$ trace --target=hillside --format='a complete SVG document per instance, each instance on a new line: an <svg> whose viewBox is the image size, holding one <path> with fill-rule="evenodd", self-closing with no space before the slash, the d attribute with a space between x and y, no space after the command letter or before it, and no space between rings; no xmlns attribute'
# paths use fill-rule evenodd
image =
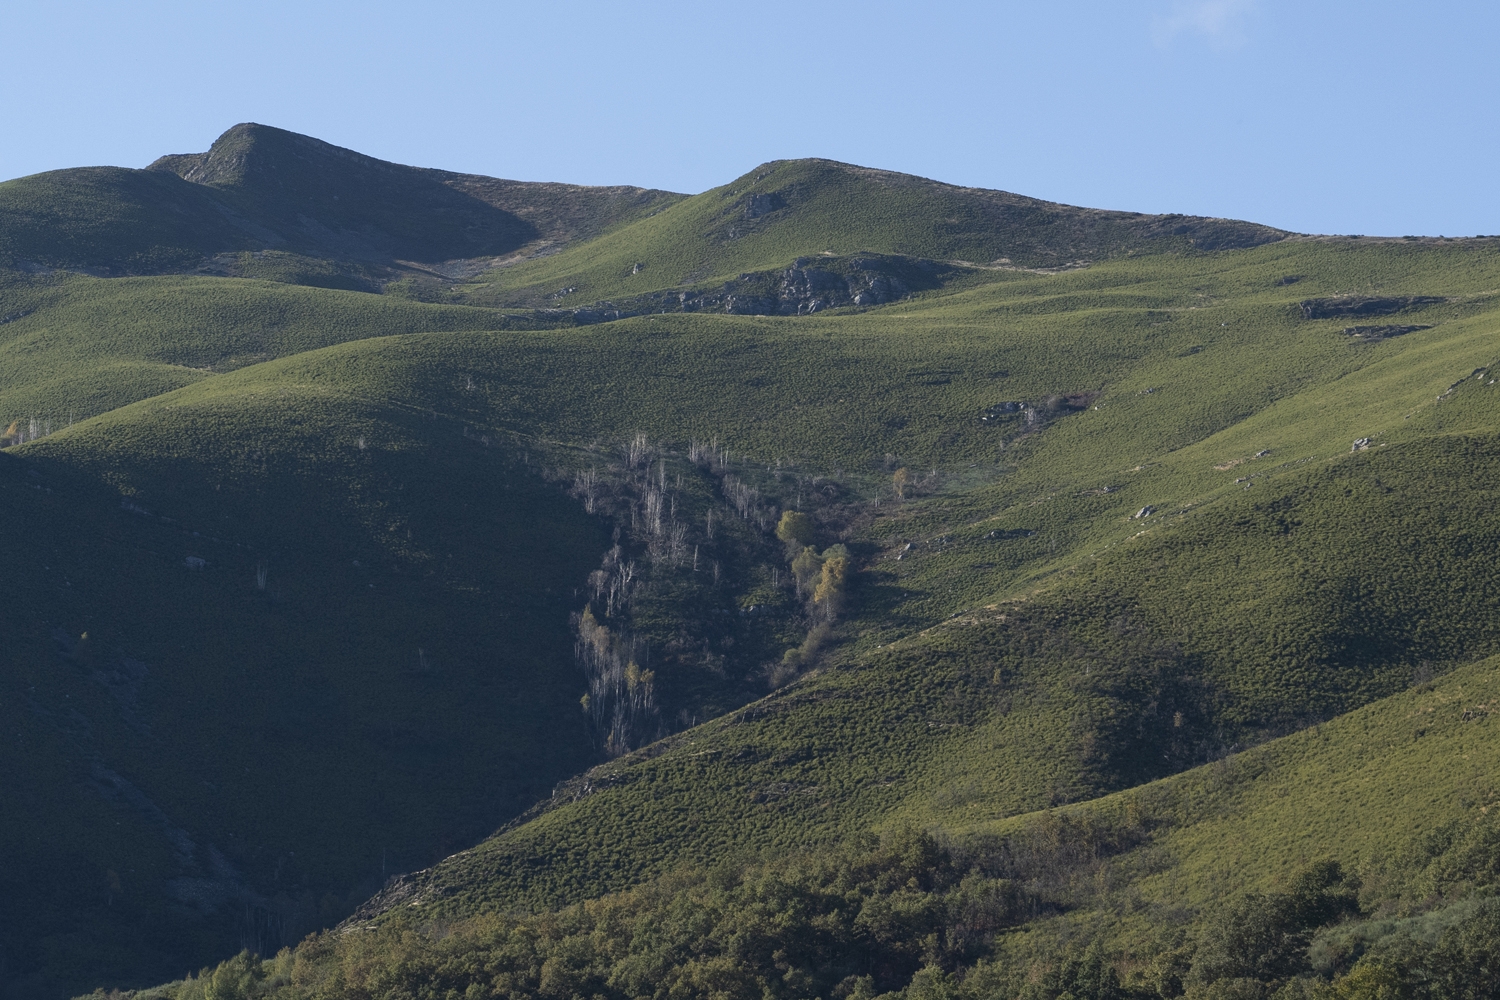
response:
<svg viewBox="0 0 1500 1000"><path fill-rule="evenodd" d="M390 279L468 258L488 258L542 250L587 237L671 203L680 196L628 187L591 188L547 183L527 184L392 164L281 129L247 123L224 132L207 153L163 156L144 170L102 167L55 171L0 183L0 265L23 269L65 269L111 276L196 271L285 280L318 286L373 290Z"/></svg>
<svg viewBox="0 0 1500 1000"><path fill-rule="evenodd" d="M449 330L495 330L517 325L517 320L501 311L425 304L401 298L306 288L280 283L197 276L101 279L83 275L13 276L0 276L9 321L0 325L0 422L38 420L55 429L229 371L327 345L380 335Z"/></svg>
<svg viewBox="0 0 1500 1000"><path fill-rule="evenodd" d="M691 198L655 190L521 182L394 164L279 129L247 122L224 132L206 153L164 155L144 170L104 167L57 171L0 183L0 265L24 270L61 269L110 276L181 272L257 278L374 292L393 281L429 296L457 296L480 303L575 308L650 294L634 311L656 312L687 290L717 307L729 292L703 286L757 271L773 285L783 269L801 266L801 299L853 299L865 281L863 299L884 301L952 279L951 259L974 265L1057 268L1141 252L1222 250L1279 240L1288 234L1240 221L1099 211L820 160L770 162L731 184ZM740 312L762 312L765 289L734 289ZM795 265L797 258L864 254L843 267ZM870 260L871 254L917 260Z"/></svg>
<svg viewBox="0 0 1500 1000"><path fill-rule="evenodd" d="M359 918L274 960L224 966L264 993L301 967L304 986L386 954L463 993L491 935L684 915L675 956L630 980L587 980L600 995L644 995L670 979L702 993L697 912L786 914L786 898L863 898L890 964L861 987L848 955L768 987L763 965L723 965L719 991L786 997L965 988L995 995L1084 996L1069 963L1137 992L1157 958L1186 990L1193 943L1219 920L1206 888L1227 863L1246 870L1234 893L1310 892L1338 918L1286 932L1346 955L1298 974L1340 976L1389 919L1462 923L1478 904L1472 877L1420 891L1424 861L1390 860L1429 833L1486 852L1484 826L1460 808L1467 770L1430 784L1428 805L1392 792L1375 822L1299 804L1270 837L1257 773L1309 804L1328 769L1358 760L1404 788L1428 751L1471 729L1369 758L1355 734L1489 675L1473 662L1500 653L1495 611L1500 409L1494 377L1500 262L1497 241L1298 239L1246 223L1083 210L823 161L780 161L702 196L522 184L395 166L274 129L239 125L204 154L163 158L150 169L8 182L0 246L37 248L79 220L60 257L26 256L0 283L0 504L4 508L0 714L15 737L3 754L8 900L0 931L4 996L49 997L162 983L246 948L267 956L358 911ZM550 986L516 978L517 995L585 994L557 958ZM1344 878L1297 867L1330 855L1363 880L1354 910ZM940 921L972 902L978 923L962 934Z"/></svg>
<svg viewBox="0 0 1500 1000"><path fill-rule="evenodd" d="M738 995L1088 996L1092 997L1486 995L1500 943L1497 931L1494 788L1486 762L1496 751L1497 660L1489 659L1322 725L1156 783L1080 806L1034 813L977 829L945 831L940 839L902 827L829 849L792 848L771 858L726 858L676 871L627 891L540 915L500 911L445 923L441 934L423 933L420 917L400 912L382 925L309 939L298 951L261 964L245 957L142 995L183 1000L229 985L249 997L346 997L470 989L524 995L640 996L711 988Z"/></svg>
<svg viewBox="0 0 1500 1000"><path fill-rule="evenodd" d="M966 265L958 273L987 268L1067 268L1140 252L1203 252L1257 246L1289 235L1251 222L1180 216L1155 216L1077 208L998 191L958 187L907 175L812 159L769 162L729 184L695 196L574 250L481 277L468 294L480 302L579 307L614 299L648 313L677 310L764 313L816 311L818 300L845 306L861 293L873 305L900 298L903 285L917 292L952 279L952 261Z"/></svg>
<svg viewBox="0 0 1500 1000"><path fill-rule="evenodd" d="M660 745L641 759L621 758L558 790L537 818L394 888L389 901L429 901L441 912L565 903L622 888L688 859L702 864L732 852L829 840L898 821L962 826L1124 789L1338 714L1465 660L1500 650L1495 622L1494 530L1487 517L1500 481L1493 434L1421 439L1287 471L1250 491L1236 487L1186 516L1133 538L1029 596L994 590L945 623L860 654L730 717ZM850 634L899 632L893 622L923 620L904 590L973 566L974 551L1018 544L990 538L989 524L1007 525L1011 537L1035 530L1004 516L946 536L945 551L913 550L913 578L887 560L866 572L870 620L851 620ZM1494 416L1493 389L1468 402Z"/></svg>
<svg viewBox="0 0 1500 1000"><path fill-rule="evenodd" d="M227 426L224 397L83 426L29 446L0 469L9 532L4 535L6 627L2 711L14 739L7 748L5 849L19 860L6 877L5 947L10 977L151 977L243 940L271 948L338 917L392 871L433 858L481 834L596 757L571 681L553 666L569 658L571 591L596 563L607 536L513 456L497 457L475 442L435 440L421 415L279 390L245 398ZM349 431L336 441L322 441L331 420ZM507 514L494 517L488 503L499 497Z"/></svg>

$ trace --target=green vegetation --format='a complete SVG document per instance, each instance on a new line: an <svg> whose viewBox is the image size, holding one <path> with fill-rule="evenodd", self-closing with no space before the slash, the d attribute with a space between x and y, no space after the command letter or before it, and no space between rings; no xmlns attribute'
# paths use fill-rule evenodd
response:
<svg viewBox="0 0 1500 1000"><path fill-rule="evenodd" d="M584 305L607 299L624 299L663 289L706 287L742 274L786 267L799 257L883 254L984 265L1052 268L1139 252L1252 246L1280 239L1285 233L1252 224L1175 216L1148 216L1074 208L1000 192L961 188L910 176L820 160L768 162L731 183L677 203L659 213L559 255L516 266L484 279L471 294L499 296L503 301Z"/></svg>
<svg viewBox="0 0 1500 1000"><path fill-rule="evenodd" d="M445 264L460 259L552 250L574 239L590 237L676 201L680 196L628 187L588 188L556 184L526 184L391 164L283 130L247 123L228 130L207 153L164 156L147 169L85 168L49 172L0 183L0 265L28 270L60 268L112 275L205 271L296 280L319 286L363 288L390 277L440 276ZM265 253L301 255L304 266L267 274L255 261Z"/></svg>
<svg viewBox="0 0 1500 1000"><path fill-rule="evenodd" d="M16 317L0 327L0 421L47 419L55 428L194 383L210 375L349 340L421 331L504 329L516 321L499 311L422 304L388 297L332 292L268 283L197 277L98 279L68 274L39 278L10 277L2 282L7 311Z"/></svg>
<svg viewBox="0 0 1500 1000"><path fill-rule="evenodd" d="M263 965L242 957L144 995L187 1000L234 976L244 997L440 996L473 989L489 995L638 997L678 992L781 997L900 995L1153 998L1178 996L1453 997L1486 994L1500 941L1495 932L1498 826L1489 814L1497 794L1489 773L1497 736L1489 716L1500 697L1500 659L1490 659L1326 724L1177 776L1085 804L1016 817L999 824L923 835L897 825L880 842L856 833L835 846L736 857L679 868L627 891L528 916L495 911L453 920L403 906L372 927L319 936Z"/></svg>
<svg viewBox="0 0 1500 1000"><path fill-rule="evenodd" d="M1489 241L1295 239L1248 223L1092 212L819 161L777 162L705 195L531 185L398 167L259 126L236 127L205 154L164 158L147 171L68 171L1 184L0 425L1 694L6 911L0 917L5 997L54 997L119 986L166 997L633 996L1448 996L1492 967L1496 844L1488 717L1495 703L1500 479L1500 247Z"/></svg>
<svg viewBox="0 0 1500 1000"><path fill-rule="evenodd" d="M422 417L298 392L239 398L234 436L219 420L229 399L179 398L174 411L201 433L164 432L162 410L85 424L32 445L0 470L9 521L3 543L7 580L6 696L0 704L14 753L32 765L7 771L7 849L16 860L5 927L8 940L38 940L56 968L93 977L110 968L139 978L189 960L211 942L252 932L272 942L338 918L388 871L423 864L488 831L592 759L590 737L576 712L577 682L554 668L572 646L566 623L573 587L595 562L606 536L513 455L433 433ZM423 515L439 503L454 507L438 522ZM13 972L26 976L36 965L13 958Z"/></svg>

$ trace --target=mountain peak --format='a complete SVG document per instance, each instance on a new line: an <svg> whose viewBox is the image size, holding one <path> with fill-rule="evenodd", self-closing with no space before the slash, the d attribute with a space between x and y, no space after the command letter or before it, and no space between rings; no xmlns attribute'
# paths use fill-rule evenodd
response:
<svg viewBox="0 0 1500 1000"><path fill-rule="evenodd" d="M509 252L536 237L535 227L510 213L447 184L445 173L387 162L304 135L257 123L241 123L224 132L205 153L162 156L146 169L170 172L189 182L213 189L237 210L311 253L355 259L402 259L431 261Z"/></svg>
<svg viewBox="0 0 1500 1000"><path fill-rule="evenodd" d="M170 154L159 158L146 169L170 171L191 182L216 187L252 187L268 182L274 186L284 186L298 176L357 173L389 175L418 169L388 162L305 135L253 122L239 123L221 134L206 152L191 154Z"/></svg>

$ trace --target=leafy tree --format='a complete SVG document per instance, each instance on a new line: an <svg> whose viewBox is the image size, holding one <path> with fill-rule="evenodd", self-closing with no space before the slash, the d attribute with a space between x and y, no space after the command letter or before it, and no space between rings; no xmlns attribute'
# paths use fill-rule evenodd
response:
<svg viewBox="0 0 1500 1000"><path fill-rule="evenodd" d="M1431 995L1440 1000L1476 1000L1500 996L1500 899L1490 898L1481 903L1472 917L1444 932L1432 957L1431 970L1432 980Z"/></svg>
<svg viewBox="0 0 1500 1000"><path fill-rule="evenodd" d="M806 546L791 560L791 567L796 581L799 594L805 592L820 576L822 569L823 561L813 546Z"/></svg>
<svg viewBox="0 0 1500 1000"><path fill-rule="evenodd" d="M1500 898L1484 898L1465 919L1445 929L1434 943L1405 934L1394 941L1384 943L1362 959L1351 972L1328 985L1316 1000L1489 1000L1500 995Z"/></svg>
<svg viewBox="0 0 1500 1000"><path fill-rule="evenodd" d="M830 613L836 610L839 599L843 593L848 572L849 558L847 549L840 544L830 548L823 553L819 580L813 595L813 603L822 605Z"/></svg>
<svg viewBox="0 0 1500 1000"><path fill-rule="evenodd" d="M1309 1000L1407 1000L1414 995L1397 969L1382 963L1372 962L1362 964L1346 976L1342 977L1333 984L1316 984L1301 994Z"/></svg>
<svg viewBox="0 0 1500 1000"><path fill-rule="evenodd" d="M788 510L782 516L776 529L776 537L790 546L796 546L798 552L803 547L813 544L814 528L812 520L806 513Z"/></svg>
<svg viewBox="0 0 1500 1000"><path fill-rule="evenodd" d="M248 1000L260 994L259 988L265 978L263 964L258 957L246 950L221 964L210 972L200 976L203 1000Z"/></svg>
<svg viewBox="0 0 1500 1000"><path fill-rule="evenodd" d="M1294 976L1308 967L1306 951L1313 930L1358 912L1358 880L1345 874L1337 860L1323 860L1311 864L1297 874L1286 892L1244 895L1217 913L1207 927L1188 978L1191 983L1208 986L1221 980L1248 979L1273 982Z"/></svg>

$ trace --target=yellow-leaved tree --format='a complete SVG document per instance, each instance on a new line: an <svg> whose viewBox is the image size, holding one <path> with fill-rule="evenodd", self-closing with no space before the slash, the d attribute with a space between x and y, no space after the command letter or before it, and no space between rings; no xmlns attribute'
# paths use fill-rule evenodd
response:
<svg viewBox="0 0 1500 1000"><path fill-rule="evenodd" d="M813 596L813 603L820 606L830 618L835 613L842 597L846 583L849 564L849 552L843 545L834 545L822 553L821 571Z"/></svg>

